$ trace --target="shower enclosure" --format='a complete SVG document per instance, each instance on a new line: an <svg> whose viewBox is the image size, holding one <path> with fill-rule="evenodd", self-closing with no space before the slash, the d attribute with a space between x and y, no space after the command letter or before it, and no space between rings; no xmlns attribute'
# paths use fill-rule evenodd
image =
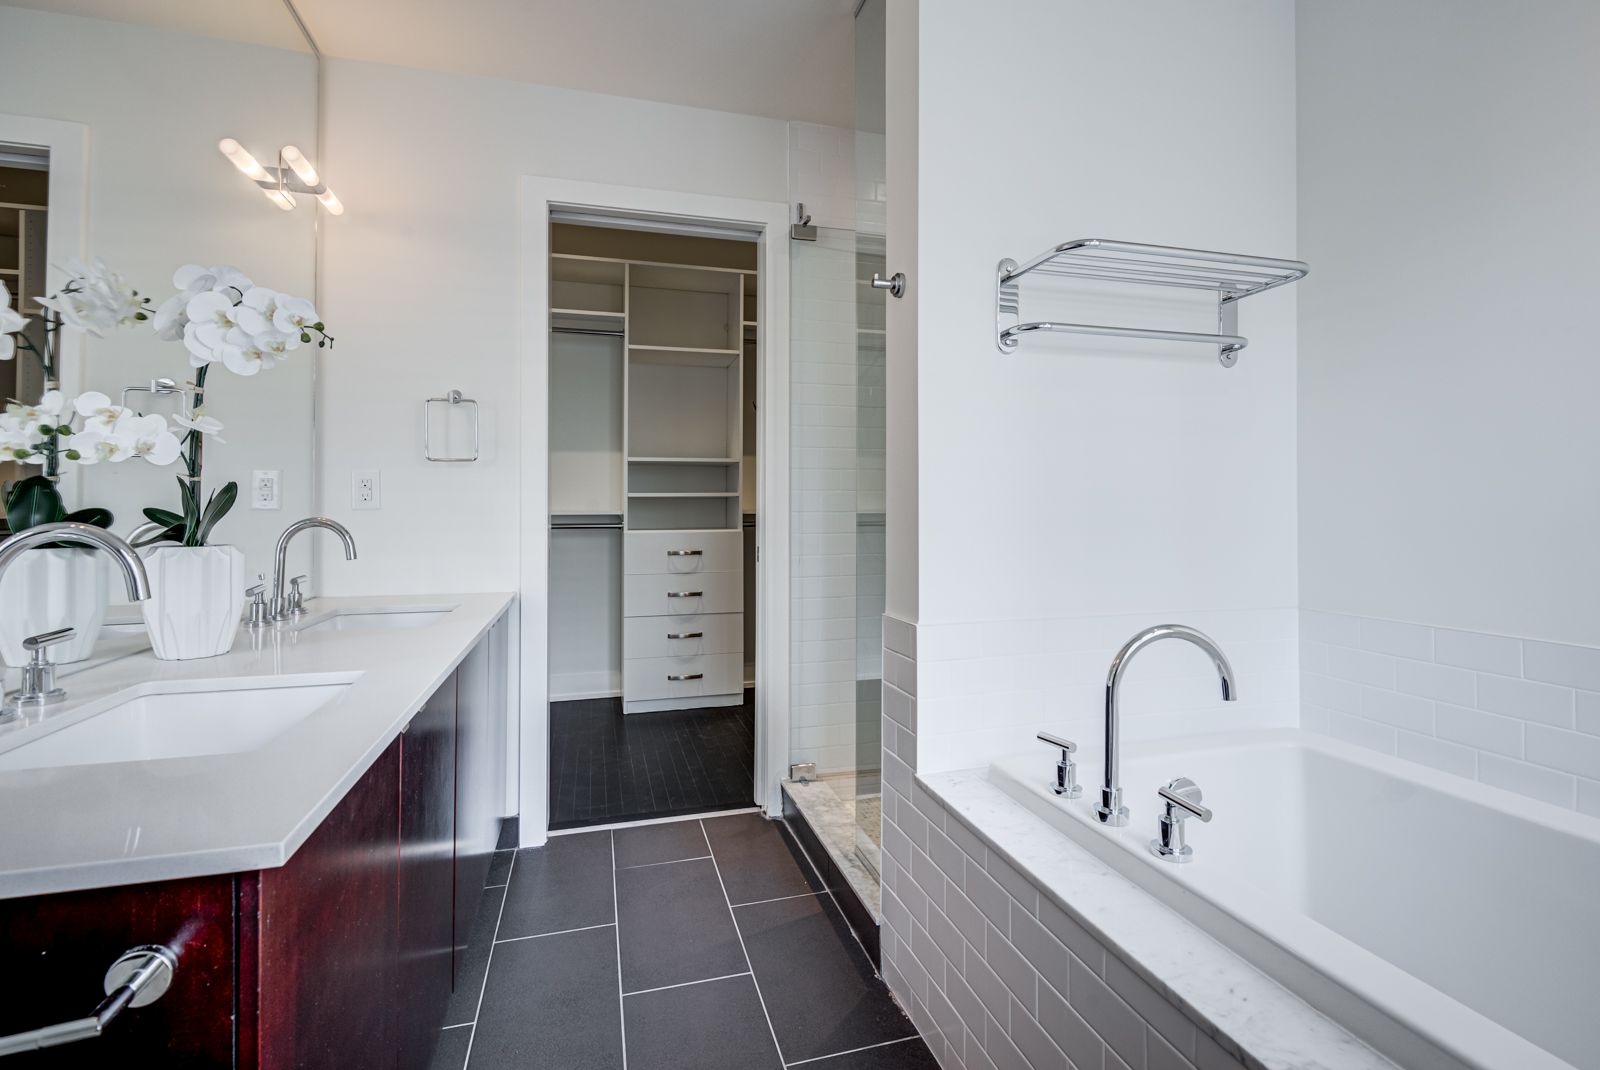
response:
<svg viewBox="0 0 1600 1070"><path fill-rule="evenodd" d="M816 778L829 794L801 791L827 811L816 815L801 805L809 823L866 904L876 913L881 835L881 728L882 618L885 589L884 497L885 291L871 287L871 278L885 273L883 90L883 0L865 0L856 17L856 131L808 128L797 136L798 150L818 157L817 174L851 175L852 197L830 199L826 218L817 219L816 241L791 241L791 559L792 763L815 764Z"/></svg>

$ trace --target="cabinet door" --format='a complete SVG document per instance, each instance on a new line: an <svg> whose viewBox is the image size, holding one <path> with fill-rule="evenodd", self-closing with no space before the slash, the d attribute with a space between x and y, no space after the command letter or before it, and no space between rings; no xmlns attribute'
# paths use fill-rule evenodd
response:
<svg viewBox="0 0 1600 1070"><path fill-rule="evenodd" d="M456 755L456 675L450 675L401 734L399 905L399 963L395 1002L400 1070L425 1070L430 1062L451 994L453 977L455 765Z"/></svg>
<svg viewBox="0 0 1600 1070"><path fill-rule="evenodd" d="M486 636L466 657L456 672L457 692L454 966L457 980L464 965L467 943L479 908L498 835L504 792L497 790L496 764L504 765L503 724L495 717L497 692L501 690L503 677L492 676L491 638Z"/></svg>
<svg viewBox="0 0 1600 1070"><path fill-rule="evenodd" d="M396 1054L395 1016L400 752L400 739L392 743L283 867L259 871L259 1045L261 1070L394 1070Z"/></svg>
<svg viewBox="0 0 1600 1070"><path fill-rule="evenodd" d="M153 1066L168 1068L226 1067L233 1061L235 879L231 874L0 901L0 961L6 964L11 981L0 1004L0 1036L87 1017L104 997L102 982L106 970L121 953L140 944L182 944L179 964L168 992L153 1004L123 1012L101 1037L5 1059L6 1070Z"/></svg>

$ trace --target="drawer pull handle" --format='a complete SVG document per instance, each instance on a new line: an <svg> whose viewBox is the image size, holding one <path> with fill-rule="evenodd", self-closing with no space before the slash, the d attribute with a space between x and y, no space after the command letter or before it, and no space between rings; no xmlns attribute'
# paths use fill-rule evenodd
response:
<svg viewBox="0 0 1600 1070"><path fill-rule="evenodd" d="M667 597L672 598L678 598L699 597L703 596L703 592L699 591L685 591L683 592L667 592Z"/></svg>
<svg viewBox="0 0 1600 1070"><path fill-rule="evenodd" d="M672 639L679 639L702 638L704 632L694 632L692 633L667 633L667 638Z"/></svg>
<svg viewBox="0 0 1600 1070"><path fill-rule="evenodd" d="M676 675L670 674L666 677L670 681L685 681L699 679L703 678L704 673L695 673L693 674Z"/></svg>
<svg viewBox="0 0 1600 1070"><path fill-rule="evenodd" d="M666 551L667 556L697 556L702 555L703 551L696 549L694 550L670 550Z"/></svg>

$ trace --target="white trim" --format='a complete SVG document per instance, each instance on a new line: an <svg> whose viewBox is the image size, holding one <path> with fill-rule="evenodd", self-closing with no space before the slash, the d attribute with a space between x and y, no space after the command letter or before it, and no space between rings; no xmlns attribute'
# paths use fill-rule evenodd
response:
<svg viewBox="0 0 1600 1070"><path fill-rule="evenodd" d="M86 257L87 177L88 126L80 123L0 113L0 142L48 148L50 152L46 233L49 289L53 291L65 280L58 268L68 255ZM83 382L86 334L63 330L60 375L61 388L69 397L79 393ZM82 506L75 465L63 465L61 489L70 510Z"/></svg>
<svg viewBox="0 0 1600 1070"><path fill-rule="evenodd" d="M584 826L567 829L546 831L548 837L566 836L601 831L611 831L652 825L707 820L728 816L762 812L761 807L751 806L746 808L708 811L670 817L645 819L607 824Z"/></svg>
<svg viewBox="0 0 1600 1070"><path fill-rule="evenodd" d="M520 244L522 311L518 369L522 419L519 429L521 520L520 556L521 696L519 707L519 835L522 848L543 844L548 834L548 491L548 400L549 219L551 210L682 218L707 224L762 232L757 242L760 361L757 425L757 599L756 675L763 683L756 694L756 802L772 814L781 814L781 789L789 748L789 306L788 204L531 176L522 177Z"/></svg>

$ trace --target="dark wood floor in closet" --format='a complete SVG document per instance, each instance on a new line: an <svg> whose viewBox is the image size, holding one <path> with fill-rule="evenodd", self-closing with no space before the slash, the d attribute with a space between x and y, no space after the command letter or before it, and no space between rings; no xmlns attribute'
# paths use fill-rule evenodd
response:
<svg viewBox="0 0 1600 1070"><path fill-rule="evenodd" d="M551 703L551 829L562 829L753 806L754 691L746 689L744 705L738 706L623 715L619 698Z"/></svg>

